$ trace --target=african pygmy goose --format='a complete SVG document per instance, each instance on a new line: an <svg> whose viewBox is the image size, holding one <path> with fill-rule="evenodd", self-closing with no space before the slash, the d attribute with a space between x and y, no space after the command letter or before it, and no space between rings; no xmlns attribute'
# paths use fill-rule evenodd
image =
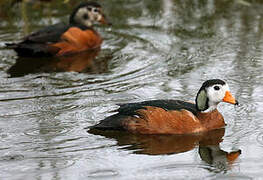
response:
<svg viewBox="0 0 263 180"><path fill-rule="evenodd" d="M236 105L238 104L237 100L231 95L228 84L224 81L219 79L212 79L204 82L197 94L195 104L179 100L159 100L145 101L136 103L120 104L115 114L106 118L96 125L90 127L91 131L95 129L100 130L121 130L128 131L132 133L147 134L186 134L202 132L221 128L225 126L224 118L217 109L217 105L221 102L225 102Z"/></svg>

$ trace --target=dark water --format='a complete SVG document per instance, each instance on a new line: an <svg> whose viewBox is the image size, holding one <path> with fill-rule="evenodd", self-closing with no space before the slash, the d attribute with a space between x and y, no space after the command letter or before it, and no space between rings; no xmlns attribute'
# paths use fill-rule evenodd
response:
<svg viewBox="0 0 263 180"><path fill-rule="evenodd" d="M65 4L58 0L51 3L21 4L1 3L0 15L0 179L175 179L263 179L263 120L263 83L262 79L263 61L263 3L254 0L250 5L239 1L165 0L151 1L128 0L126 1L116 0L100 1L113 25L112 27L97 26L96 28L105 40L94 61L85 56L89 61L83 61L82 57L73 59L52 60L48 59L19 59L13 51L4 48L4 44L17 41L27 34L44 26L65 20L77 1ZM240 107L234 107L228 104L222 104L219 108L228 124L225 129L207 134L192 136L137 136L124 133L110 133L102 135L89 134L85 127L95 124L100 120L111 114L110 111L116 108L116 103L134 102L143 100L172 98L193 101L201 83L209 78L219 78L227 80L232 92L240 102ZM236 155L235 161L227 160L228 154ZM76 59L82 62L74 64ZM83 62L83 66L76 66Z"/></svg>

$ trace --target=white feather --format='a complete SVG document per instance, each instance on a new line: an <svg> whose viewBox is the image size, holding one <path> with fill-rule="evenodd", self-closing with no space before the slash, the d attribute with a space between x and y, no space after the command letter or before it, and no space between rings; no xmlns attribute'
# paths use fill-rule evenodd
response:
<svg viewBox="0 0 263 180"><path fill-rule="evenodd" d="M102 15L98 12L96 12L93 10L97 8L92 7L90 12L86 7L82 7L84 8L80 8L77 12L74 18L75 21L88 27L92 26L94 22L99 21L102 17ZM88 15L89 18L88 19L84 19L83 17L85 14Z"/></svg>
<svg viewBox="0 0 263 180"><path fill-rule="evenodd" d="M207 88L206 87L206 91L208 99L208 104L209 108L202 112L208 113L206 112L210 112L217 108L217 105L221 102L222 102L225 95L226 91L229 91L229 88L228 84L220 85L222 84L216 84L214 85ZM214 87L217 86L219 87L219 90L215 90Z"/></svg>

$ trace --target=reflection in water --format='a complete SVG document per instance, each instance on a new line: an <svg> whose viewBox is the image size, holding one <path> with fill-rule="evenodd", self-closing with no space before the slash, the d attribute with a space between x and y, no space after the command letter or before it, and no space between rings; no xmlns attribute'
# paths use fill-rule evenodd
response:
<svg viewBox="0 0 263 180"><path fill-rule="evenodd" d="M107 65L108 59L105 58L105 59L98 61L94 60L98 54L100 50L101 49L96 49L98 50L87 51L89 52L84 52L74 55L57 57L55 58L38 58L40 59L32 58L23 58L21 57L17 59L15 64L8 70L8 75L9 73L11 77L17 77L32 73L51 72L73 72L71 71L77 72L100 73L106 72L108 64Z"/></svg>
<svg viewBox="0 0 263 180"><path fill-rule="evenodd" d="M213 166L220 171L227 170L229 165L231 165L238 157L241 153L241 150L235 151L229 153L224 151L220 149L219 144L223 140L222 138L225 132L225 129L219 129L203 133L198 134L184 135L148 135L132 134L127 132L111 131L104 131L96 130L92 129L87 132L97 135L101 135L108 138L112 138L117 140L117 145L122 147L124 149L133 150L134 153L139 154L158 155L167 154L180 153L188 151L193 149L197 146L199 146L199 154L202 160L207 163Z"/></svg>
<svg viewBox="0 0 263 180"><path fill-rule="evenodd" d="M224 171L225 172L231 168L231 166L234 162L239 156L241 154L241 150L234 151L229 153L225 151L220 149L219 145L203 146L200 145L198 150L199 150L198 152L202 160L215 168L213 171L218 172Z"/></svg>

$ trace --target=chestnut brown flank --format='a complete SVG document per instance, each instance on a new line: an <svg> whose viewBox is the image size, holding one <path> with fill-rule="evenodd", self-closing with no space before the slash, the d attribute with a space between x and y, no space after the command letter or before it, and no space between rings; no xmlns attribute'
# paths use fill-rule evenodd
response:
<svg viewBox="0 0 263 180"><path fill-rule="evenodd" d="M64 33L61 37L62 41L51 45L52 47L56 47L60 49L58 53L56 54L57 56L79 52L88 50L93 49L99 48L102 42L102 38L99 35L99 34L94 31L90 29L86 30L82 30L76 27L71 27L69 30Z"/></svg>
<svg viewBox="0 0 263 180"><path fill-rule="evenodd" d="M196 117L192 112L185 110L179 110L181 111L173 110L167 111L161 108L149 106L147 106L146 109L142 109L135 111L139 116L130 116L126 118L123 122L124 128L133 133L150 134L178 134L195 133L204 131L208 131L212 129L216 129L224 127L225 124L222 115L216 110L209 113L198 113Z"/></svg>

